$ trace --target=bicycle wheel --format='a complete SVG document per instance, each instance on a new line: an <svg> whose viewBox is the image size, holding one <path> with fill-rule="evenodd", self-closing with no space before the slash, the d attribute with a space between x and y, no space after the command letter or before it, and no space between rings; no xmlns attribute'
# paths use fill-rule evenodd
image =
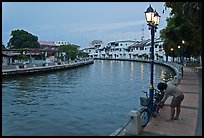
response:
<svg viewBox="0 0 204 138"><path fill-rule="evenodd" d="M149 110L146 108L142 109L142 111L140 113L141 118L142 128L144 128L147 124L149 122L150 114Z"/></svg>

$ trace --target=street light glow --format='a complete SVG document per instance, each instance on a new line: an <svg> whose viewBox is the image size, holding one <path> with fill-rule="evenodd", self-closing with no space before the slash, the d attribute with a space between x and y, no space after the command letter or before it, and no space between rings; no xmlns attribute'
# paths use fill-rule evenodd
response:
<svg viewBox="0 0 204 138"><path fill-rule="evenodd" d="M182 44L185 44L185 42L186 41L182 40Z"/></svg>

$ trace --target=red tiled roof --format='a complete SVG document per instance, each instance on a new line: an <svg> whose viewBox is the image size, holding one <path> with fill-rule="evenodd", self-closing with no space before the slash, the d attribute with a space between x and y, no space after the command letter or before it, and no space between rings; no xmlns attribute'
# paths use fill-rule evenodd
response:
<svg viewBox="0 0 204 138"><path fill-rule="evenodd" d="M39 41L40 45L42 45L46 46L44 45L49 46L56 46L56 44L54 42L50 41Z"/></svg>

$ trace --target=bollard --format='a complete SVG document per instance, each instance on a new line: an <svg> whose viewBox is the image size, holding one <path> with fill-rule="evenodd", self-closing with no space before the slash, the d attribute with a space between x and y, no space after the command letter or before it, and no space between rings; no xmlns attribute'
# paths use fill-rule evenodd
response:
<svg viewBox="0 0 204 138"><path fill-rule="evenodd" d="M179 84L178 77L179 76L174 76L174 78L172 82L173 84L178 85Z"/></svg>
<svg viewBox="0 0 204 138"><path fill-rule="evenodd" d="M128 126L126 128L126 133L127 135L131 135L135 136L140 134L142 130L141 121L140 112L136 110L131 110L129 114L128 115L128 119L132 119Z"/></svg>

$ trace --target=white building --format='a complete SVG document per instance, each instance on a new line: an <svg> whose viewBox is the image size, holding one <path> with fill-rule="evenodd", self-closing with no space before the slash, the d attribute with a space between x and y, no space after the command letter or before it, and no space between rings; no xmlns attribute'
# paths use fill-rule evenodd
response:
<svg viewBox="0 0 204 138"><path fill-rule="evenodd" d="M99 57L101 49L104 49L102 48L103 46L103 42L100 40L94 40L90 42L90 46L91 47L82 49L82 51L88 53L90 57L95 58L99 58L100 56Z"/></svg>
<svg viewBox="0 0 204 138"><path fill-rule="evenodd" d="M87 53L88 53L90 57L97 58L105 58L124 59L129 59L148 58L146 59L150 58L151 52L151 42L148 38L148 40L136 41L129 40L123 41L113 41L108 43L107 46L102 46L102 44L99 45L95 43L90 43L93 45L89 48L86 48L82 50ZM160 40L162 39L157 38L159 39L155 39L154 52L154 59L157 60L163 60L165 56L165 54L163 48L163 41Z"/></svg>
<svg viewBox="0 0 204 138"><path fill-rule="evenodd" d="M109 59L110 58L117 58L115 59L120 58L129 58L128 55L129 49L128 47L133 44L137 42L136 41L128 40L124 41L116 41L108 43L107 46L109 50L107 52L106 50L106 54L108 52Z"/></svg>
<svg viewBox="0 0 204 138"><path fill-rule="evenodd" d="M55 45L59 46L62 45L68 45L69 43L70 42L62 41L55 41L55 43L54 41Z"/></svg>

